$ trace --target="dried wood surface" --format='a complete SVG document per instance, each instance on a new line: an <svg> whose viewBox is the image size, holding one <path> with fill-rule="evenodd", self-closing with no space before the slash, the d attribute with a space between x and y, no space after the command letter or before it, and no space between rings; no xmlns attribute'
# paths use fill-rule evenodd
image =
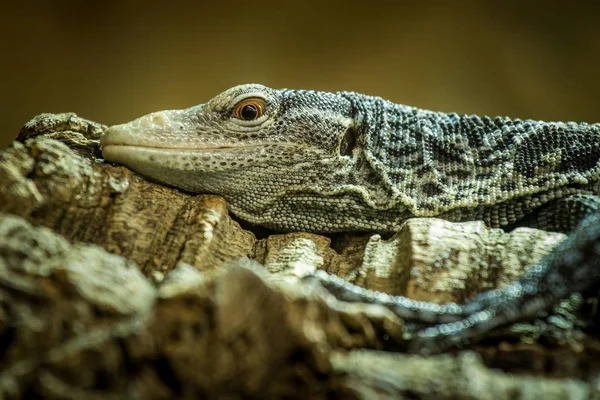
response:
<svg viewBox="0 0 600 400"><path fill-rule="evenodd" d="M365 287L436 302L462 301L479 292L508 283L563 239L564 235L522 228L509 233L487 228L479 222L451 223L436 219L410 219L399 232L387 238L376 234L322 236L303 232L281 234L241 225L227 213L227 205L219 196L187 194L149 182L124 168L103 163L97 139L106 127L70 114L43 114L25 125L15 142L0 154L0 397L91 398L302 398L311 397L386 398L513 398L534 393L555 398L600 398L598 325L594 299L575 296L563 302L548 316L500 330L465 349L438 356L421 357L404 355L404 324L383 307L341 303L317 287L305 283L298 278L318 267Z"/></svg>

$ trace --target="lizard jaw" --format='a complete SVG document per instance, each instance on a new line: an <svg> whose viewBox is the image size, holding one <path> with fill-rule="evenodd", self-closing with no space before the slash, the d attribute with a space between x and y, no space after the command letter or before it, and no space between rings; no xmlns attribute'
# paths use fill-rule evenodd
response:
<svg viewBox="0 0 600 400"><path fill-rule="evenodd" d="M125 145L109 145L103 146L103 155L106 161L117 163L151 180L173 187L193 193L216 193L224 189L225 180L223 176L228 175L244 167L243 161L246 157L242 154L251 150L243 148L192 149L178 149Z"/></svg>
<svg viewBox="0 0 600 400"><path fill-rule="evenodd" d="M256 151L257 146L215 146L199 148L174 148L146 145L112 144L103 144L102 150L104 158L107 161L123 165L135 171L143 174L146 169L158 170L157 169L185 172L192 172L196 173L226 171L234 169L242 165L245 153Z"/></svg>
<svg viewBox="0 0 600 400"><path fill-rule="evenodd" d="M257 147L259 145L230 143L219 143L215 141L202 141L194 140L194 136L183 134L179 132L172 133L169 129L175 126L187 127L181 121L187 121L186 114L188 110L167 110L146 115L128 123L112 126L99 138L105 160L127 166L134 170L139 169L146 170L146 164L155 163L162 168L177 170L193 169L190 165L190 161L194 164L201 160L207 163L214 160L222 161L226 159L236 157L235 152L250 147ZM194 168L202 170L196 164Z"/></svg>

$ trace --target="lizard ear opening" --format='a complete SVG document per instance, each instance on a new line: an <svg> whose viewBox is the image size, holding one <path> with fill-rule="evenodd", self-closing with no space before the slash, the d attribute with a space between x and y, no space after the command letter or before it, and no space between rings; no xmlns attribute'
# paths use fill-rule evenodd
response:
<svg viewBox="0 0 600 400"><path fill-rule="evenodd" d="M349 127L345 132L340 145L340 155L346 156L350 156L356 146L357 140L357 133L353 127Z"/></svg>

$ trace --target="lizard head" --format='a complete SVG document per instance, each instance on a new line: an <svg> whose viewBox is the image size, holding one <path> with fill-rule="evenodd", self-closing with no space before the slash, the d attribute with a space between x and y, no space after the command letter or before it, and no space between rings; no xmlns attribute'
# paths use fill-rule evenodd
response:
<svg viewBox="0 0 600 400"><path fill-rule="evenodd" d="M104 159L121 164L149 179L190 192L222 195L235 215L245 220L280 230L338 231L364 225L365 229L374 226L372 215L364 212L364 198L386 199L378 191L366 188L377 184L367 169L362 152L365 135L357 124L358 103L353 100L356 94L319 92L303 90L273 89L257 84L235 86L203 104L180 110L169 110L152 113L127 123L110 127L101 138ZM357 180L363 182L360 187L356 185Z"/></svg>
<svg viewBox="0 0 600 400"><path fill-rule="evenodd" d="M350 154L354 146L352 107L348 100L338 94L298 90L278 90L255 84L248 84L234 87L216 96L204 104L181 110L169 110L151 113L127 123L110 127L100 140L106 160L124 165L148 178L192 192L207 192L225 195L232 185L242 187L241 183L247 183L248 171L264 173L268 172L287 171L294 165L326 160L339 161ZM241 182L232 182L224 176L238 176Z"/></svg>

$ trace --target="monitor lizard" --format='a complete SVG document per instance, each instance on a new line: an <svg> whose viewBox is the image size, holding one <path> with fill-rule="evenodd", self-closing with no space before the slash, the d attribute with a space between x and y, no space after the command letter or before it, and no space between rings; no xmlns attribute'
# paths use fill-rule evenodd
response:
<svg viewBox="0 0 600 400"><path fill-rule="evenodd" d="M467 303L438 305L365 290L321 271L312 276L342 300L382 303L404 319L430 324L416 335L411 348L416 351L439 351L489 329L535 315L570 294L598 286L600 272L600 124L549 122L437 112L396 104L378 97L351 92L327 92L270 88L256 84L235 86L204 103L187 109L159 111L108 129L101 139L105 160L122 164L154 181L189 192L219 194L227 200L231 211L243 220L281 231L337 232L350 231L394 232L410 217L437 217L452 221L482 220L490 227L510 228L519 225L572 233L559 247L507 287L483 293Z"/></svg>

